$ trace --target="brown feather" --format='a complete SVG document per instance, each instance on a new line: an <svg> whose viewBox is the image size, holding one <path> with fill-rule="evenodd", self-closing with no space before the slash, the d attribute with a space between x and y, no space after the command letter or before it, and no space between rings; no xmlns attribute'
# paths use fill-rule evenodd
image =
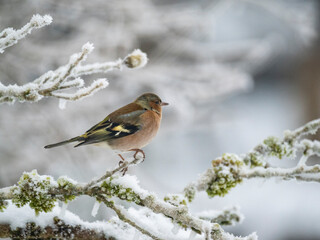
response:
<svg viewBox="0 0 320 240"><path fill-rule="evenodd" d="M108 144L112 149L122 151L127 151L133 149L140 149L148 144L155 136L160 126L161 116L161 112L160 110L160 115L155 112L151 110L147 110L146 112L142 114L139 118L139 124L141 124L141 129L133 134L116 139L109 139Z"/></svg>
<svg viewBox="0 0 320 240"><path fill-rule="evenodd" d="M71 142L79 142L75 147L83 145L92 144L96 145L97 144L105 143L113 149L115 150L126 151L133 149L140 149L149 143L155 136L160 126L161 116L161 106L166 104L161 102L161 100L157 95L150 93L146 93L137 98L135 101L122 107L108 115L106 118L94 126L78 137L55 144L45 146L48 148L62 145Z"/></svg>

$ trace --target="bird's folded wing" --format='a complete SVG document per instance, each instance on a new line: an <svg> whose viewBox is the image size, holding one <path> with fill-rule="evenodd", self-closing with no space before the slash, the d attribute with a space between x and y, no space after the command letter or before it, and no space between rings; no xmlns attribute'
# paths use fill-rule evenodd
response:
<svg viewBox="0 0 320 240"><path fill-rule="evenodd" d="M85 134L81 135L84 141L75 146L98 143L103 141L107 141L112 139L119 138L133 134L138 131L142 127L139 121L140 115L147 111L136 104L129 104L125 106L112 113L103 120L88 130Z"/></svg>

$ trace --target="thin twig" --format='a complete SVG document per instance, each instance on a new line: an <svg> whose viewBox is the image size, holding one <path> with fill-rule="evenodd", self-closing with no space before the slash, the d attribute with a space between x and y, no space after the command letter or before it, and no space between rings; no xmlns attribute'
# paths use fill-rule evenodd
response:
<svg viewBox="0 0 320 240"><path fill-rule="evenodd" d="M135 159L135 158L131 161L125 161L120 165L116 168L110 171L107 171L104 175L97 179L94 179L87 184L85 185L84 189L86 190L91 187L104 180L110 177L115 174L115 173L120 172L124 169L132 165L134 165L142 161L139 158Z"/></svg>
<svg viewBox="0 0 320 240"><path fill-rule="evenodd" d="M164 240L160 238L159 238L142 227L141 227L133 221L128 218L127 215L128 214L125 214L123 209L119 206L117 206L114 202L106 200L106 198L100 195L99 194L96 198L100 201L104 203L107 207L111 208L116 213L120 220L127 223L138 230L143 234L148 236L155 240Z"/></svg>

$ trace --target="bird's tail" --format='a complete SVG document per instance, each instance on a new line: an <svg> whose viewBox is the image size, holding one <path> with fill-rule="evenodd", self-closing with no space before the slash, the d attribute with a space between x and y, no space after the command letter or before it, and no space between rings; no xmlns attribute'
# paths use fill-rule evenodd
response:
<svg viewBox="0 0 320 240"><path fill-rule="evenodd" d="M44 146L44 148L47 148L45 149L56 147L67 144L72 142L79 141L83 140L82 137L78 136L79 137L75 137L68 140L62 141L57 143L51 144Z"/></svg>

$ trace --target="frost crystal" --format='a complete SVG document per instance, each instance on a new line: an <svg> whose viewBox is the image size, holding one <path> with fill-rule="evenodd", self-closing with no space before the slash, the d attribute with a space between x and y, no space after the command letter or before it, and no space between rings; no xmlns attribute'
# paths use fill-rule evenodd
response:
<svg viewBox="0 0 320 240"><path fill-rule="evenodd" d="M48 15L43 16L36 14L38 15L33 15L29 23L28 23L20 29L19 30L15 30L11 28L4 29L0 34L0 53L3 53L5 49L13 45L17 44L19 40L25 38L27 34L30 34L33 29L40 28L45 26L51 24L52 20L52 17Z"/></svg>
<svg viewBox="0 0 320 240"><path fill-rule="evenodd" d="M66 210L68 206L68 203L63 202L62 205L61 210L59 216L59 218L63 218L65 216Z"/></svg>
<svg viewBox="0 0 320 240"><path fill-rule="evenodd" d="M62 110L66 108L67 100L63 99L59 99L59 108Z"/></svg>
<svg viewBox="0 0 320 240"><path fill-rule="evenodd" d="M91 215L94 217L95 217L99 209L101 203L97 201L94 203L94 205L92 209Z"/></svg>
<svg viewBox="0 0 320 240"><path fill-rule="evenodd" d="M78 76L99 73L105 73L113 70L120 69L125 65L130 68L140 68L146 65L148 59L145 53L138 49L135 50L123 59L112 62L99 63L89 64L84 66L80 65L86 60L88 56L94 49L93 44L88 42L81 47L81 52L71 55L67 64L56 69L49 71L33 81L22 86L17 86L16 84L5 86L0 83L0 103L14 103L15 101L24 102L36 102L40 100L44 97L55 97L61 99L72 101L78 100L91 95L108 86L108 81L104 78L93 81L91 85L84 87L84 81ZM0 53L4 52L4 49L13 45L30 33L33 29L42 27L51 23L53 19L48 15L42 16L37 14L32 17L30 22L17 31L11 28L4 29L0 34ZM66 106L66 101L61 100L59 103L59 108L63 110ZM78 91L72 92L65 92L66 89L71 89L76 87Z"/></svg>

